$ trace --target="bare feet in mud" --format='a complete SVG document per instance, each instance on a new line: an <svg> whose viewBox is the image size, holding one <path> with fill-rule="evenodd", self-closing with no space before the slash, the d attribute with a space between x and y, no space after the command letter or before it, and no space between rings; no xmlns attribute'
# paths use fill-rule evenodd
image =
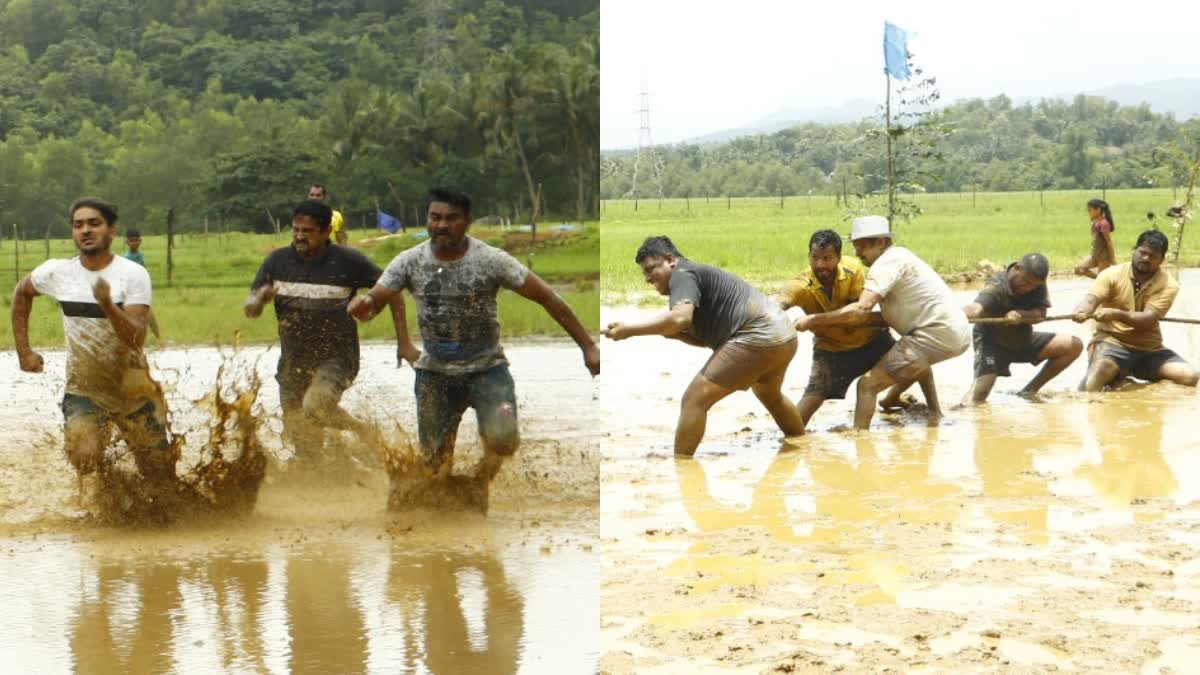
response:
<svg viewBox="0 0 1200 675"><path fill-rule="evenodd" d="M879 401L879 406L880 412L887 414L897 414L908 410L919 403L915 396L911 394L904 394L896 398L889 396Z"/></svg>
<svg viewBox="0 0 1200 675"><path fill-rule="evenodd" d="M417 509L431 509L441 511L472 512L487 514L489 493L487 481L471 476L458 476L454 475L444 478L432 478L418 475L392 476L388 500L388 511L399 512Z"/></svg>

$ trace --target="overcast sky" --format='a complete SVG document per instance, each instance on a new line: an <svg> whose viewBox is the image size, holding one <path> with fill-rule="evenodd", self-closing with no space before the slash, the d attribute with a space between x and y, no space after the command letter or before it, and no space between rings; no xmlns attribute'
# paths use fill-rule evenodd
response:
<svg viewBox="0 0 1200 675"><path fill-rule="evenodd" d="M603 0L601 6L601 148L636 147L639 133L639 92L644 85L650 94L651 124L654 143L668 143L750 123L785 108L835 107L855 98L882 99L884 91L882 36L885 19L909 31L909 49L918 65L937 78L943 101L1002 93L1015 97L1066 94L1113 85L1200 76L1200 1L1137 0L1117 3L1071 0L1009 0L1002 2L881 1L746 0L707 2L683 0Z"/></svg>

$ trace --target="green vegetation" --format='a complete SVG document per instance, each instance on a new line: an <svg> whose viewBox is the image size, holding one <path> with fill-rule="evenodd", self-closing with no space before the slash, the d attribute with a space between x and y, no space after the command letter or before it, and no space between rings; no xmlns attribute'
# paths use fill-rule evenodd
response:
<svg viewBox="0 0 1200 675"><path fill-rule="evenodd" d="M236 331L244 342L269 342L276 339L277 325L271 310L255 321L244 317L241 309L254 276L267 253L289 243L286 236L234 233L227 235L189 235L175 237L173 284L167 285L165 235L144 235L142 247L154 285L153 304L164 342L175 344L230 343ZM599 225L590 222L579 232L537 243L532 269L555 287L591 331L599 331L598 257ZM540 306L503 290L498 301L502 332L506 337L536 335L565 335ZM31 341L39 347L62 345L61 315L52 299L37 298L30 324ZM8 318L14 280L12 239L0 242L0 290L6 328L0 332L0 349L12 349L13 340ZM412 236L391 237L360 249L383 268L396 254L420 241ZM21 277L46 258L45 241L26 241L20 244ZM393 339L394 333L389 316L384 315L359 328L361 339ZM71 257L77 253L71 240L51 239L51 257ZM497 246L504 243L503 231L472 228L472 234ZM405 293L410 333L417 336L414 301ZM113 252L125 252L123 238L114 242ZM526 262L527 252L515 248L512 253Z"/></svg>
<svg viewBox="0 0 1200 675"><path fill-rule="evenodd" d="M850 228L845 209L830 196L785 198L781 209L779 199L713 199L641 200L635 213L632 201L607 201L602 204L601 274L604 303L620 302L622 297L649 289L632 258L645 236L667 234L687 257L734 272L770 292L807 266L807 241L814 230L828 228L847 234ZM1086 200L1101 194L1089 191L927 194L915 198L925 212L918 220L898 228L897 240L949 278L973 275L982 260L1005 264L1033 250L1046 254L1055 273L1067 273L1090 251L1090 222L1085 209ZM1107 191L1116 224L1114 242L1119 260L1125 259L1138 234L1149 227L1147 213L1153 212L1160 227L1169 233L1171 221L1164 217L1165 209L1176 200L1173 189ZM1200 265L1200 244L1185 245L1181 264ZM853 248L846 240L842 253L853 256Z"/></svg>
<svg viewBox="0 0 1200 675"><path fill-rule="evenodd" d="M123 224L151 233L164 233L168 209L174 209L177 231L271 231L314 181L329 185L331 203L356 227L379 207L412 223L430 185L457 184L476 197L476 216L499 214L526 222L540 190L543 214L569 214L574 220L595 219L599 105L598 0L293 0L0 0L0 220L8 237L15 222L24 237L67 236L67 205L82 194L98 194L120 205Z"/></svg>
<svg viewBox="0 0 1200 675"><path fill-rule="evenodd" d="M1171 187L1185 185L1200 141L1200 117L1186 122L1152 112L1148 106L1124 107L1104 99L1079 95L1071 101L1047 100L1016 106L1003 94L988 100L976 99L958 102L928 116L927 125L948 126L953 132L937 141L937 153L913 158L910 174L925 177L920 188L927 192L1054 190ZM886 191L885 145L881 119L871 118L855 124L804 124L775 133L742 137L724 143L704 145L681 144L657 149L663 161L662 183L665 197L760 197L805 194L878 194ZM631 151L602 152L601 198L614 200L630 196L635 154ZM638 187L639 197L658 196L643 168Z"/></svg>

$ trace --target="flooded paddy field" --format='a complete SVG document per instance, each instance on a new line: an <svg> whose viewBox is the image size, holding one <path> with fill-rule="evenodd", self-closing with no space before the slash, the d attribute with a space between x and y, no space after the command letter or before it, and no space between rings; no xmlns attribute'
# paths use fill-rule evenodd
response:
<svg viewBox="0 0 1200 675"><path fill-rule="evenodd" d="M224 399L245 391L251 370L259 375L257 436L270 461L255 504L250 513L185 519L163 528L98 524L80 498L79 481L62 453L63 352L47 350L44 374L20 373L13 357L0 362L5 404L0 411L0 537L0 650L12 672L258 672L488 673L595 672L598 667L598 444L592 431L597 391L573 342L526 339L506 348L516 384L523 445L492 483L490 512L387 511L387 478L372 453L331 431L326 439L355 459L346 470L304 473L288 466L291 450L279 442L278 392L273 377L277 351L255 346L232 354L204 348L149 351L153 372L166 389L172 429L185 436L180 473L196 462L211 433L212 393L219 389ZM348 411L375 419L391 440L400 428L416 437L412 369L396 369L394 345L368 344L357 381L342 400ZM468 474L481 457L472 411L467 411L459 437L454 472ZM218 388L214 380L222 362L230 376Z"/></svg>
<svg viewBox="0 0 1200 675"><path fill-rule="evenodd" d="M1197 391L1169 384L1135 385L1101 395L1074 392L1086 369L1082 358L1046 387L1040 403L1015 396L1036 370L1027 364L1013 365L1013 377L1000 379L986 405L950 410L966 393L972 378L971 352L934 367L946 419L931 429L919 410L875 417L868 433L849 429L854 398L826 402L810 422L808 435L786 442L750 392L735 394L714 406L696 459L674 459L671 442L681 393L710 353L662 338L604 342L602 513L601 518L601 670L608 673L671 673L685 659L692 673L876 672L1193 672L1200 656L1200 436L1196 432ZM1200 327L1163 324L1164 342L1194 364L1200 363ZM1087 281L1051 279L1052 314L1068 313L1087 290ZM802 334L799 354L789 370L784 392L796 401L808 378L812 336ZM1189 270L1170 316L1200 318L1200 277ZM658 308L603 307L602 324L647 313ZM1087 337L1091 330L1068 321L1042 324L1038 329ZM956 294L965 306L975 293L963 288Z"/></svg>

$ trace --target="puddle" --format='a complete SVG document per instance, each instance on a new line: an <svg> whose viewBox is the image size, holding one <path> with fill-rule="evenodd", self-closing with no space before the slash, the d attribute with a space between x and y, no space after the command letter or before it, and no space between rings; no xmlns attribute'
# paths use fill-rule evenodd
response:
<svg viewBox="0 0 1200 675"><path fill-rule="evenodd" d="M596 388L569 340L530 340L508 346L522 424L522 448L492 482L490 513L387 512L387 479L377 459L361 453L366 468L299 475L288 464L292 450L281 443L274 352L258 347L240 351L237 364L265 381L253 408L259 416L256 439L270 461L252 511L219 519L183 519L171 527L146 529L96 525L79 499L79 485L61 447L62 352L46 351L46 373L36 376L16 372L15 362L0 362L0 381L7 381L0 444L0 602L11 610L0 632L0 648L13 672L88 670L104 672L308 672L437 673L595 672L599 661L598 442L592 433ZM215 348L151 351L152 371L165 386L172 427L186 436L179 472L197 462L210 435L211 406L195 403L219 388L214 380L221 355ZM395 368L394 347L365 344L360 377L342 400L348 411L414 432L413 370ZM481 457L473 415L467 414L459 435L454 472L468 474ZM363 453L352 437L325 436L336 450Z"/></svg>
<svg viewBox="0 0 1200 675"><path fill-rule="evenodd" d="M634 339L604 344L606 382L602 394L605 468L601 485L605 564L601 572L606 617L635 619L646 612L653 627L627 632L620 640L652 649L658 658L729 660L725 642L783 645L819 625L863 632L870 639L844 639L835 653L806 642L735 657L737 667L872 670L880 668L950 670L1057 667L1135 671L1159 656L1158 646L1200 615L1200 596L1186 592L1200 582L1191 543L1200 514L1200 441L1193 432L1197 391L1171 385L1135 386L1097 396L1076 393L1086 365L1080 360L1049 384L1040 403L1013 395L1036 371L1029 365L1014 365L1014 377L1000 379L987 405L950 410L940 426L929 429L918 412L876 416L870 433L846 432L854 400L827 402L810 423L810 434L785 446L768 415L748 392L732 395L713 409L696 459L669 459L680 395L709 353L664 340ZM934 367L941 398L946 407L962 399L972 380L969 354ZM1200 363L1200 328L1165 324L1164 342L1193 363ZM1200 273L1189 270L1172 315L1200 317ZM627 650L618 658L605 643L602 664L613 673L637 672L658 662ZM1072 308L1087 288L1086 281L1054 280L1050 291L1056 309ZM801 396L808 376L808 357L794 360L783 389L795 401ZM964 642L932 654L921 645L965 631ZM601 323L654 310L604 307ZM1041 327L1086 338L1089 331L1068 321ZM759 625L753 617L780 607L797 610ZM716 629L725 637L708 647L697 638ZM989 623L1001 629L994 640L979 637ZM1115 623L1139 627L1136 633L1114 631ZM810 350L809 337L801 337L801 353ZM975 294L959 290L963 305Z"/></svg>

